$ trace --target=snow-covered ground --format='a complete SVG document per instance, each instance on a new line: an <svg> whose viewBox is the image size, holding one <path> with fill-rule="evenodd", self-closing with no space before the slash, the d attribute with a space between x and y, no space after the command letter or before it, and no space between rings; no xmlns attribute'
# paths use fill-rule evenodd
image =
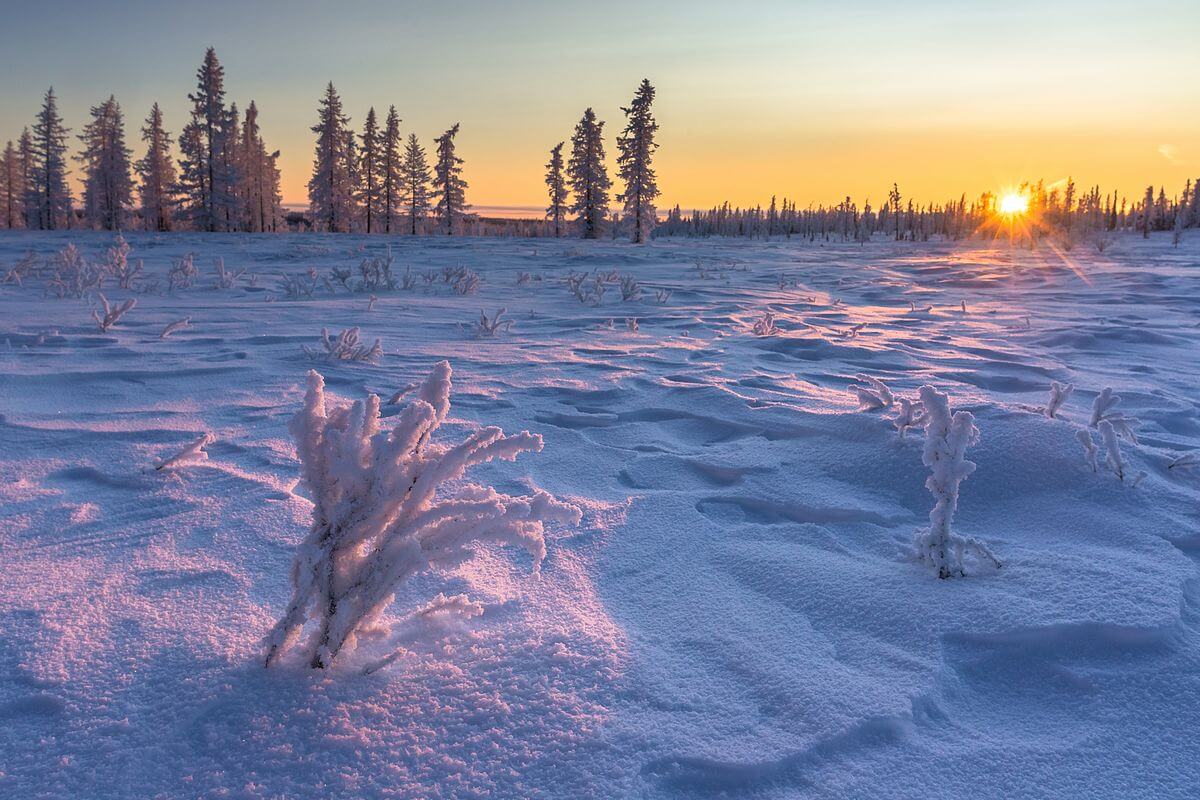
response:
<svg viewBox="0 0 1200 800"><path fill-rule="evenodd" d="M192 289L137 295L137 306L103 334L91 319L89 300L45 298L41 279L0 288L0 792L12 798L242 797L565 798L680 797L1196 797L1200 774L1200 465L1169 464L1200 447L1200 243L1121 238L1105 253L965 244L660 241L641 248L612 242L395 239L396 271L466 266L482 276L477 293L461 297L441 281L369 296L319 288L312 300L284 299L279 276L353 266L384 251L379 237L130 235L132 255L163 288L171 259L193 251L202 277ZM476 469L472 477L518 495L538 487L584 508L580 526L552 528L540 572L522 550L488 549L454 573L421 575L397 595L397 615L441 593L464 593L487 608L465 635L421 645L378 673L261 667L261 641L288 602L288 565L309 521L287 422L298 410L320 330L357 327L386 351L379 363L316 363L335 396L389 396L447 358L455 368L449 435L488 423L542 434L545 451ZM908 552L931 507L919 429L900 439L885 412L861 412L849 385L858 372L882 379L902 398L929 382L975 416L982 440L966 454L979 468L963 484L955 530L987 543L1004 567L942 582ZM1122 442L1125 482L1102 464L1093 472L1076 437L1103 386L1120 394L1141 443ZM77 233L0 235L0 268L31 251L49 257L70 242L97 259L112 237ZM644 297L625 303L613 282L597 307L577 301L564 281L571 271L636 275ZM208 462L158 472L152 467L209 430ZM461 328L505 306L509 331L479 340ZM1077 386L1056 420L1042 415L1052 379ZM213 257L246 272L230 289L213 289ZM779 333L757 337L751 326L772 310ZM163 326L185 316L192 325L161 340Z"/></svg>

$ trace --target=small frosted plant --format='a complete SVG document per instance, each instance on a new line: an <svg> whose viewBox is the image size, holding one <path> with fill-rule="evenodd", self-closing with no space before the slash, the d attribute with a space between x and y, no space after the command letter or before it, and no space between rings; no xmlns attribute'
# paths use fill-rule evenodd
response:
<svg viewBox="0 0 1200 800"><path fill-rule="evenodd" d="M863 374L858 374L854 378L862 384L851 384L848 388L856 394L862 411L884 410L893 407L894 397L889 388L881 381L873 377Z"/></svg>
<svg viewBox="0 0 1200 800"><path fill-rule="evenodd" d="M485 312L481 311L479 319L468 329L477 338L494 337L497 333L507 332L514 320L501 318L506 312L506 308L500 308L490 319Z"/></svg>
<svg viewBox="0 0 1200 800"><path fill-rule="evenodd" d="M178 453L155 464L155 470L160 471L201 462L208 460L208 454L204 451L205 447L213 443L216 438L210 433L205 433Z"/></svg>
<svg viewBox="0 0 1200 800"><path fill-rule="evenodd" d="M359 327L342 330L336 337L330 337L327 327L322 329L321 334L323 351L305 346L304 351L312 358L322 358L333 361L377 362L382 356L383 352L380 339L376 338L372 345L368 345L361 341Z"/></svg>
<svg viewBox="0 0 1200 800"><path fill-rule="evenodd" d="M225 266L223 258L218 256L214 260L214 271L215 275L214 288L221 289L232 289L237 279L241 277L246 271L244 268L236 271L228 270Z"/></svg>
<svg viewBox="0 0 1200 800"><path fill-rule="evenodd" d="M672 290L665 288L656 289L655 296L656 301L660 304L666 304L669 300L672 294Z"/></svg>
<svg viewBox="0 0 1200 800"><path fill-rule="evenodd" d="M951 526L959 495L960 483L975 471L977 465L965 458L966 449L978 441L979 432L971 412L959 411L951 415L948 396L927 385L919 389L920 401L925 410L925 440L922 462L932 470L925 484L936 501L929 515L930 527L917 533L914 543L920 560L936 568L940 579L965 576L966 556L971 553L999 568L1001 563L981 541L954 533Z"/></svg>
<svg viewBox="0 0 1200 800"><path fill-rule="evenodd" d="M905 439L907 431L913 428L923 427L925 422L924 410L920 402L914 402L904 398L900 398L895 401L899 407L898 416L893 420L893 424L902 440Z"/></svg>
<svg viewBox="0 0 1200 800"><path fill-rule="evenodd" d="M642 295L642 290L638 281L631 275L626 275L620 279L620 289L622 300L626 302L639 300Z"/></svg>
<svg viewBox="0 0 1200 800"><path fill-rule="evenodd" d="M190 317L186 317L179 320L172 322L165 326L163 330L160 334L160 339L165 339L173 334L190 326Z"/></svg>
<svg viewBox="0 0 1200 800"><path fill-rule="evenodd" d="M1105 387L1097 396L1094 402L1089 427L1098 428L1101 422L1108 421L1116 433L1126 438L1134 444L1139 443L1132 428L1138 422L1138 418L1126 417L1123 412L1114 409L1121 403L1121 397L1114 394L1112 387Z"/></svg>
<svg viewBox="0 0 1200 800"><path fill-rule="evenodd" d="M752 324L752 333L757 336L772 336L780 333L780 329L775 325L775 316L772 311L763 311L763 315Z"/></svg>
<svg viewBox="0 0 1200 800"><path fill-rule="evenodd" d="M625 323L628 331L634 333L640 332L639 331L640 326L637 318L626 318Z"/></svg>
<svg viewBox="0 0 1200 800"><path fill-rule="evenodd" d="M1074 385L1069 383L1063 384L1056 381L1052 381L1048 403L1044 410L1045 416L1054 420L1058 411L1074 391Z"/></svg>
<svg viewBox="0 0 1200 800"><path fill-rule="evenodd" d="M118 306L112 306L103 293L98 293L98 298L102 306L103 314L93 308L92 315L102 333L106 332L114 325L129 311L136 306L137 302L136 298L129 298Z"/></svg>
<svg viewBox="0 0 1200 800"><path fill-rule="evenodd" d="M194 263L193 255L189 253L178 259L173 259L171 268L168 273L168 281L170 290L182 288L189 288L200 274Z"/></svg>
<svg viewBox="0 0 1200 800"><path fill-rule="evenodd" d="M1116 428L1109 420L1105 419L1100 421L1097 427L1105 447L1105 461L1107 465L1122 482L1125 480L1125 468L1120 449L1120 444Z"/></svg>
<svg viewBox="0 0 1200 800"><path fill-rule="evenodd" d="M1076 437L1084 449L1085 460L1095 474L1099 471L1098 460L1098 449L1093 441L1092 436L1089 430L1085 428L1081 428L1076 431Z"/></svg>
<svg viewBox="0 0 1200 800"><path fill-rule="evenodd" d="M293 274L288 274L282 277L279 286L287 299L311 299L317 286L319 278L316 269L310 267L305 276Z"/></svg>
<svg viewBox="0 0 1200 800"><path fill-rule="evenodd" d="M472 559L478 542L522 546L539 565L545 555L544 525L548 523L578 524L581 511L540 491L531 496L517 497L499 493L493 488L460 482L469 467L495 460L514 460L520 453L541 451L542 437L525 431L508 437L498 427L482 427L457 444L437 444L431 440L450 409L451 367L444 361L437 364L390 430L381 430L378 396L331 408L326 400L323 377L311 370L304 405L288 427L296 441L302 480L313 503L311 530L296 552L291 573L293 593L283 616L265 639L265 664L269 667L288 651L296 648L312 668L329 668L342 653L354 650L365 628L377 628L382 614L392 603L397 586L420 572L449 569ZM452 610L463 602L441 597L408 619Z"/></svg>

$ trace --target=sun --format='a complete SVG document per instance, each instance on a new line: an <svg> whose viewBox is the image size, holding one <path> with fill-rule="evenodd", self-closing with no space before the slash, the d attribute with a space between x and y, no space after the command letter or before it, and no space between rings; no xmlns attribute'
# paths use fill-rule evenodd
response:
<svg viewBox="0 0 1200 800"><path fill-rule="evenodd" d="M1021 215L1027 212L1029 204L1029 199L1027 196L1012 192L1003 195L1000 199L998 209L1000 213L1012 216Z"/></svg>

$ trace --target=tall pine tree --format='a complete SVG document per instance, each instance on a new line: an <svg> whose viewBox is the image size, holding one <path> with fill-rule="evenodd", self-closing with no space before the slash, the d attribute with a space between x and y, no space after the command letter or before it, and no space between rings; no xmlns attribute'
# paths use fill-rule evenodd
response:
<svg viewBox="0 0 1200 800"><path fill-rule="evenodd" d="M84 169L84 192L83 201L85 218L91 226L106 230L122 230L126 209L132 206L133 184L130 169L130 151L125 142L123 113L113 95L106 100L91 109L92 120L84 128L80 138L84 149L78 158Z"/></svg>
<svg viewBox="0 0 1200 800"><path fill-rule="evenodd" d="M644 79L638 88L630 106L621 108L627 118L627 125L618 140L618 172L625 184L625 191L617 198L624 203L625 216L632 223L631 238L634 243L644 243L657 223L657 212L653 201L660 195L652 162L654 154L658 146L654 139L658 126L651 109L656 92L648 79Z"/></svg>
<svg viewBox="0 0 1200 800"><path fill-rule="evenodd" d="M425 152L414 133L409 136L405 150L401 167L401 200L409 218L411 235L417 236L419 225L429 211L429 191L430 173L426 160Z"/></svg>
<svg viewBox="0 0 1200 800"><path fill-rule="evenodd" d="M399 129L400 119L394 105L389 107L380 153L380 199L383 218L383 231L388 234L393 233L397 219L397 208L401 201L402 183L401 138Z"/></svg>
<svg viewBox="0 0 1200 800"><path fill-rule="evenodd" d="M562 152L565 142L559 142L551 151L550 161L546 165L547 171L545 177L545 181L548 188L549 202L546 212L546 218L551 221L553 234L556 238L561 236L568 197Z"/></svg>
<svg viewBox="0 0 1200 800"><path fill-rule="evenodd" d="M463 159L457 157L454 140L461 126L457 123L435 140L437 157L434 168L434 187L433 196L436 200L435 210L447 235L452 235L467 208L465 201L465 189L469 186L461 176Z"/></svg>
<svg viewBox="0 0 1200 800"><path fill-rule="evenodd" d="M43 106L36 119L30 144L29 177L25 202L31 228L50 230L71 226L71 196L67 181L67 154L66 137L68 132L58 114L55 94L52 86L45 95Z"/></svg>
<svg viewBox="0 0 1200 800"><path fill-rule="evenodd" d="M382 208L381 190L382 166L381 139L375 109L370 107L365 122L361 140L362 145L359 166L360 203L366 233L370 234L378 230Z"/></svg>
<svg viewBox="0 0 1200 800"><path fill-rule="evenodd" d="M146 146L146 155L134 165L139 178L139 195L143 225L146 230L164 232L172 229L175 199L176 171L170 151L172 139L165 129L161 109L156 101L141 130L141 137Z"/></svg>
<svg viewBox="0 0 1200 800"><path fill-rule="evenodd" d="M180 155L178 193L180 197L179 216L198 230L207 231L229 230L236 215L237 203L234 183L236 174L232 151L236 143L233 132L234 121L224 102L223 70L213 49L209 48L197 73L197 92L188 96L193 106L190 119L179 136Z"/></svg>
<svg viewBox="0 0 1200 800"><path fill-rule="evenodd" d="M7 143L0 161L0 219L5 229L23 228L24 222L22 204L24 185L22 165L19 151L10 139Z"/></svg>
<svg viewBox="0 0 1200 800"><path fill-rule="evenodd" d="M605 155L602 137L604 123L597 120L594 110L588 108L577 125L572 140L572 153L568 166L568 176L575 198L570 210L578 216L582 237L586 239L598 238L606 215L611 185L604 162Z"/></svg>
<svg viewBox="0 0 1200 800"><path fill-rule="evenodd" d="M317 134L313 173L308 185L310 208L314 228L331 232L350 232L353 228L355 214L354 193L354 176L357 170L354 164L353 132L348 129L349 118L343 114L341 101L331 81L320 102L318 123L311 130Z"/></svg>

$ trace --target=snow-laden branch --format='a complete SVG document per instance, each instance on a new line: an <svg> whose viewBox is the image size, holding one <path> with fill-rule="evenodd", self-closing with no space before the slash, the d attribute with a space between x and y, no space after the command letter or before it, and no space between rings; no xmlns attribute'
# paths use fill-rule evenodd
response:
<svg viewBox="0 0 1200 800"><path fill-rule="evenodd" d="M1097 396L1094 402L1089 426L1097 429L1102 421L1108 421L1116 433L1126 438L1134 444L1139 443L1132 428L1140 420L1132 417L1128 417L1122 412L1114 409L1121 403L1121 397L1114 394L1112 387L1105 387Z"/></svg>
<svg viewBox="0 0 1200 800"><path fill-rule="evenodd" d="M920 401L914 402L904 398L899 398L895 401L899 404L898 416L892 421L901 439L905 439L907 431L913 428L923 427L925 423L925 416L923 407Z"/></svg>
<svg viewBox="0 0 1200 800"><path fill-rule="evenodd" d="M321 337L324 351L304 346L304 351L313 359L321 358L332 361L338 360L372 362L378 361L383 355L381 340L377 338L371 346L361 341L359 327L342 330L336 337L330 337L328 328L322 328Z"/></svg>
<svg viewBox="0 0 1200 800"><path fill-rule="evenodd" d="M1099 472L1098 459L1098 449L1093 441L1092 436L1089 430L1085 428L1081 428L1076 431L1076 437L1084 449L1086 462L1091 468L1094 473Z"/></svg>
<svg viewBox="0 0 1200 800"><path fill-rule="evenodd" d="M157 463L154 468L159 471L196 463L208 460L208 454L202 449L216 440L212 433L205 433L178 453Z"/></svg>
<svg viewBox="0 0 1200 800"><path fill-rule="evenodd" d="M120 320L122 316L136 306L137 302L136 298L129 298L118 306L112 306L103 293L96 293L103 309L102 316L96 309L92 309L92 316L102 332L106 332Z"/></svg>
<svg viewBox="0 0 1200 800"><path fill-rule="evenodd" d="M860 410L866 411L877 410L884 410L892 407L895 398L889 388L881 381L873 377L863 374L857 374L854 378L862 384L850 384L849 389L855 393L860 405Z"/></svg>
<svg viewBox="0 0 1200 800"><path fill-rule="evenodd" d="M768 310L763 312L762 316L753 322L752 327L752 332L757 336L772 336L780 333L780 329L776 326L774 313Z"/></svg>
<svg viewBox="0 0 1200 800"><path fill-rule="evenodd" d="M920 401L925 410L925 440L922 462L932 470L925 484L936 501L929 515L930 527L918 532L915 542L918 558L937 569L939 579L965 575L965 556L970 552L1000 568L1000 562L982 542L954 533L951 526L959 495L959 484L975 471L977 464L964 458L967 448L978 441L979 433L971 413L961 410L951 415L948 396L927 385L919 389Z"/></svg>
<svg viewBox="0 0 1200 800"><path fill-rule="evenodd" d="M512 460L522 453L541 451L542 437L525 432L509 436L496 427L482 427L458 444L437 444L431 440L450 408L451 366L444 361L437 364L390 430L381 430L378 396L331 408L326 399L323 377L311 370L303 408L289 424L301 465L302 482L314 503L311 529L296 554L292 570L293 595L283 616L265 640L267 667L295 646L313 668L329 667L341 652L352 650L363 625L374 624L392 601L396 586L421 571L452 568L472 558L476 544L489 542L523 547L539 565L545 554L544 525L549 522L578 524L581 511L542 492L526 497L508 496L490 487L460 483L469 467L497 459Z"/></svg>
<svg viewBox="0 0 1200 800"><path fill-rule="evenodd" d="M190 326L190 317L186 317L179 320L168 323L160 334L160 339L165 339L174 333L184 329Z"/></svg>
<svg viewBox="0 0 1200 800"><path fill-rule="evenodd" d="M1063 384L1053 380L1050 391L1050 396L1044 411L1045 415L1051 419L1055 418L1058 411L1074 391L1074 385L1069 383Z"/></svg>
<svg viewBox="0 0 1200 800"><path fill-rule="evenodd" d="M1125 478L1125 468L1120 449L1120 445L1116 427L1107 419L1103 419L1098 423L1097 427L1105 446L1105 460L1107 465L1117 476L1122 482Z"/></svg>

